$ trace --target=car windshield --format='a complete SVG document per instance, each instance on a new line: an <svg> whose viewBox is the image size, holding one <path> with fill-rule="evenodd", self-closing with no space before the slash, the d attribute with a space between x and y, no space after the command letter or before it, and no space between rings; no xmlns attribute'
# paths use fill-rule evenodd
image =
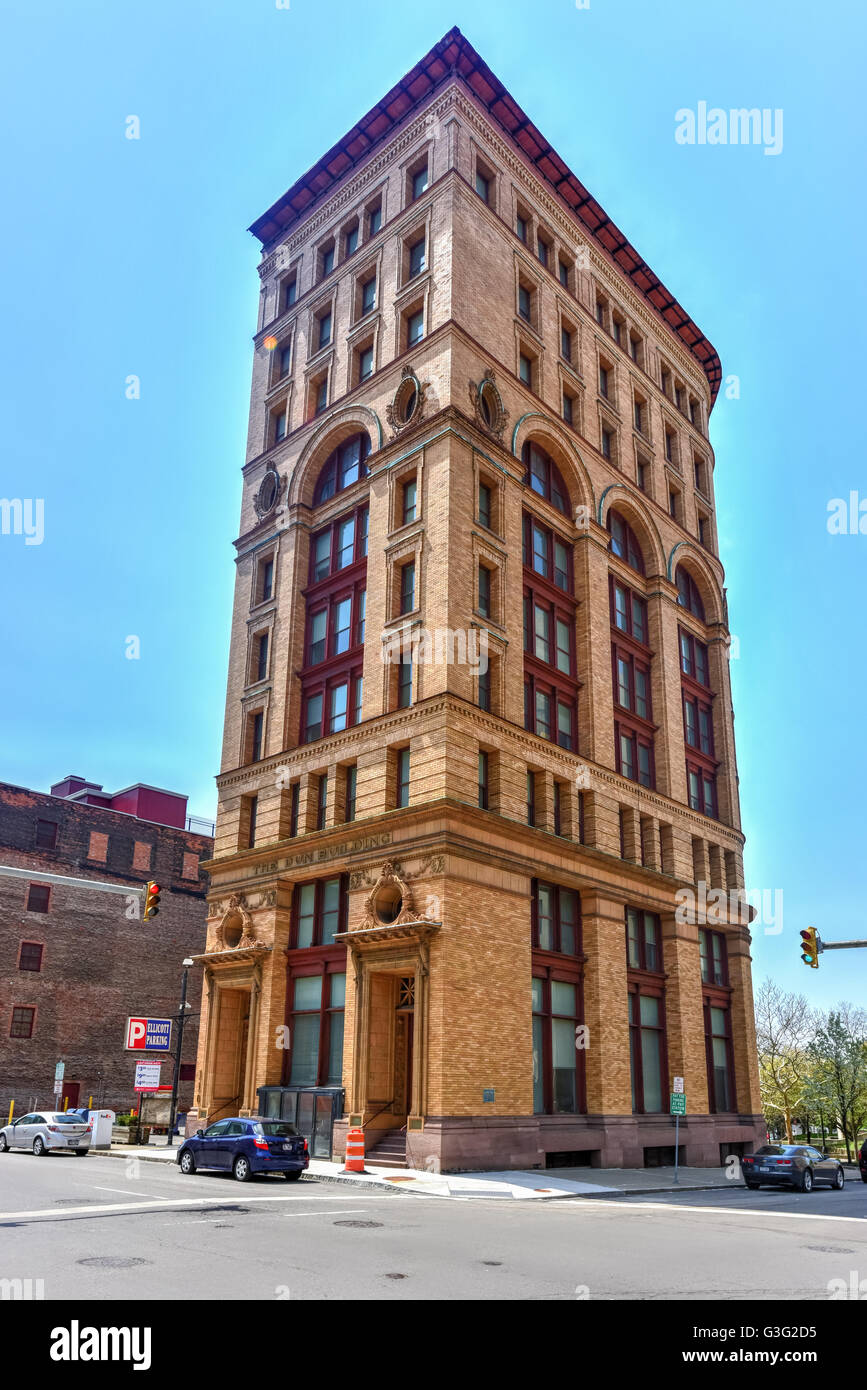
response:
<svg viewBox="0 0 867 1390"><path fill-rule="evenodd" d="M763 1146L756 1151L758 1155L771 1156L783 1156L800 1152L799 1148L793 1145L773 1144L769 1144Z"/></svg>
<svg viewBox="0 0 867 1390"><path fill-rule="evenodd" d="M294 1126L288 1122L278 1121L262 1121L257 1124L256 1131L268 1137L283 1138L293 1137L297 1136L298 1132Z"/></svg>
<svg viewBox="0 0 867 1390"><path fill-rule="evenodd" d="M81 1115L75 1113L64 1112L60 1113L56 1113L51 1116L50 1122L60 1124L75 1124L79 1125L83 1123Z"/></svg>

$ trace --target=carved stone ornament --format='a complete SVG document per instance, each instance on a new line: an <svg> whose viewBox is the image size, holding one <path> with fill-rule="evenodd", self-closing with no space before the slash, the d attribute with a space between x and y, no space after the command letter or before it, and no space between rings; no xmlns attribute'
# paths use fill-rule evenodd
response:
<svg viewBox="0 0 867 1390"><path fill-rule="evenodd" d="M285 485L286 479L280 476L273 466L269 466L264 474L258 489L254 497L254 505L258 518L262 520L275 511L282 494Z"/></svg>
<svg viewBox="0 0 867 1390"><path fill-rule="evenodd" d="M395 926L410 922L433 921L417 909L412 889L408 881L399 875L393 863L388 861L383 866L378 879L365 901L363 918L356 929L363 930L384 926Z"/></svg>
<svg viewBox="0 0 867 1390"><path fill-rule="evenodd" d="M251 916L239 895L232 895L216 929L215 946L217 950L232 950L257 944Z"/></svg>
<svg viewBox="0 0 867 1390"><path fill-rule="evenodd" d="M393 438L410 425L418 422L423 416L426 396L430 383L421 383L411 366L407 365L403 368L401 382L391 402L386 406L386 416Z"/></svg>
<svg viewBox="0 0 867 1390"><path fill-rule="evenodd" d="M508 420L508 416L495 381L494 370L487 368L480 382L469 381L469 396L477 423L488 433L502 443L502 434Z"/></svg>

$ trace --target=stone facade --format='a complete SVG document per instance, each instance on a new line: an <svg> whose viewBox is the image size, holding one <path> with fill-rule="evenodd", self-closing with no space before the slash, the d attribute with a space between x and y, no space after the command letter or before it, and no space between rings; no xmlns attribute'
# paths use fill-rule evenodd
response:
<svg viewBox="0 0 867 1390"><path fill-rule="evenodd" d="M23 876L0 875L0 1110L5 1116L13 1100L18 1115L35 1106L52 1106L55 1063L65 1061L65 1093L72 1105L89 1103L123 1112L135 1104L134 1053L124 1051L126 1022L130 1016L173 1017L178 1013L183 959L201 949L206 878L200 866L212 855L213 838L116 811L3 783L0 787L0 864L23 871ZM192 1099L191 1069L195 1061L201 982L197 972L190 972L180 1105L185 1110ZM142 922L141 888L152 878L161 888L158 917ZM130 895L88 888L89 883L127 887ZM164 1083L172 1083L172 1060L163 1060ZM17 1009L27 1011L19 1027L14 1027ZM45 876L63 876L63 884Z"/></svg>
<svg viewBox="0 0 867 1390"><path fill-rule="evenodd" d="M744 886L722 566L717 553L708 421L719 376L718 360L692 324L679 333L555 189L548 165L528 152L478 96L496 81L455 30L411 74L428 73L427 98L396 104L363 158L357 128L254 226L264 243L242 510L207 951L202 955L210 1020L200 1034L195 1121L258 1107L257 1087L291 1083L302 1044L319 1027L318 1082L345 1087L345 1118L334 1134L338 1153L347 1122L405 1134L409 1162L434 1167L520 1167L574 1159L609 1164L654 1163L675 1141L669 1114L633 1111L628 994L644 986L626 956L625 908L656 914L660 935L655 984L663 1004L666 1070L685 1079L687 1115L680 1132L687 1162L718 1163L722 1146L749 1144L762 1129L755 1059L747 919L720 913L713 925L727 942L727 980L708 990L701 977L698 914L683 910L677 894L700 883L735 893ZM359 715L302 740L310 673L312 538L368 507L365 634L355 657L364 682ZM571 749L525 727L522 534L526 516L567 544L572 572L577 719ZM564 978L577 984L587 1038L575 1111L535 1113L531 978L559 978L557 954L532 945L532 901L539 881L576 892L582 931ZM655 778L647 787L617 771L610 581L628 584L646 603ZM707 649L718 814L689 806L680 647L683 632ZM711 1108L704 1018L710 1005L728 1014L734 1104ZM313 495L332 452L361 431L370 438L369 473L330 495ZM523 446L531 443L553 461L568 497L559 507L528 485ZM347 975L340 1080L322 1050L339 1035L326 1001L330 974ZM336 880L341 930L314 922L312 945L304 946L308 907ZM611 549L611 509L629 524L643 556L643 575ZM410 703L382 649L413 651ZM700 595L703 618L678 603L679 563ZM454 660L437 659L436 633L463 642ZM317 1025L298 1004L324 981ZM490 694L483 694L475 644L487 645ZM479 752L487 754L487 792L479 797ZM423 335L409 346L412 316L422 312ZM535 823L528 824L528 772L533 776ZM347 808L347 768L355 779L354 816ZM408 606L402 567L416 565ZM364 286L375 277L375 302L365 311ZM399 794L409 749L407 796Z"/></svg>

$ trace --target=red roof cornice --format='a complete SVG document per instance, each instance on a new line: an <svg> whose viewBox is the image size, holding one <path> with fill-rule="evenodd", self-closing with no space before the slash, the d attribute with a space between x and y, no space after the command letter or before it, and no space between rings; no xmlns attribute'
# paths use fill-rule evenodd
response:
<svg viewBox="0 0 867 1390"><path fill-rule="evenodd" d="M365 161L411 114L449 80L457 76L565 204L584 229L647 300L698 361L707 378L714 401L721 382L721 364L713 346L580 181L573 174L464 37L456 26L373 108L260 218L248 229L265 245L297 223L353 169Z"/></svg>

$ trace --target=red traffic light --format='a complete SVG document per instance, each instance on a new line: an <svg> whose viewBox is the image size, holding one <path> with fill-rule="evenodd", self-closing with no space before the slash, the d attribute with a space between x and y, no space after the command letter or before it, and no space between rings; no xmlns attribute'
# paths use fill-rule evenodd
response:
<svg viewBox="0 0 867 1390"><path fill-rule="evenodd" d="M154 881L149 881L146 886L143 919L149 920L159 913L160 893L160 886Z"/></svg>

